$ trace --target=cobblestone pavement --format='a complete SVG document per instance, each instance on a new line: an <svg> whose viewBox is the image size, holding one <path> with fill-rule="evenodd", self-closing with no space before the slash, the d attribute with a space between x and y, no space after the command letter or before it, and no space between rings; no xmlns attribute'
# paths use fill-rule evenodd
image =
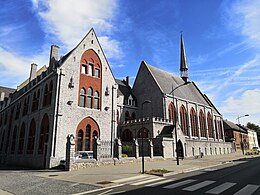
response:
<svg viewBox="0 0 260 195"><path fill-rule="evenodd" d="M23 195L31 195L52 194L50 195L57 194L68 194L79 193L85 191L93 190L99 188L99 187L87 184L78 183L74 182L64 181L53 179L56 175L49 171L49 178L45 178L41 177L35 175L40 173L37 171L32 171L24 170L20 171L6 170L0 170L0 194L8 194L7 192L12 194Z"/></svg>

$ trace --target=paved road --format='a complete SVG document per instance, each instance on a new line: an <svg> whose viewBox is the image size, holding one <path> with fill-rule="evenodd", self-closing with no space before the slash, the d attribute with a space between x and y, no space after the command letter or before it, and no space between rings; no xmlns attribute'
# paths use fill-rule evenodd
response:
<svg viewBox="0 0 260 195"><path fill-rule="evenodd" d="M259 195L260 193L260 158L254 158L252 159L240 160L220 166L199 171L190 172L190 173L176 175L163 178L164 177L148 176L149 175L141 176L137 176L118 180L114 180L119 186L112 188L108 188L101 190L90 192L88 194L101 194L105 195L114 194L132 194L136 195L153 194L159 194L161 195L166 194L187 195L191 194L200 195L206 194L237 195L252 195L250 194ZM83 194L87 194L87 193L80 193Z"/></svg>
<svg viewBox="0 0 260 195"><path fill-rule="evenodd" d="M23 170L0 170L0 195L6 195L10 194L21 195L43 195L48 194L52 195L61 194L71 194L97 189L98 187L91 185L65 181L53 179L56 175L49 171L49 178L46 178L37 176L41 171Z"/></svg>

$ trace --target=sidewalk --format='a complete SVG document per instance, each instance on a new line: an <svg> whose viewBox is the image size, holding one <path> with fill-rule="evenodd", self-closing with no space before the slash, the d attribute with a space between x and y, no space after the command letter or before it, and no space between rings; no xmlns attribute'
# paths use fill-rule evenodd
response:
<svg viewBox="0 0 260 195"><path fill-rule="evenodd" d="M110 181L141 175L141 161L136 163L123 164L113 165L103 165L99 167L91 167L84 169L77 170L68 172L47 172L38 174L38 176L51 178L61 180L80 183L90 184L98 186L104 186L115 185L115 183L110 183ZM165 160L145 161L145 170L158 169L165 169L175 174L187 172L215 166L234 160L249 158L252 158L252 156L246 156L241 154L241 151L236 153L221 155L204 156L204 157L196 159L188 159L180 160L180 165L176 166L176 160L170 159Z"/></svg>

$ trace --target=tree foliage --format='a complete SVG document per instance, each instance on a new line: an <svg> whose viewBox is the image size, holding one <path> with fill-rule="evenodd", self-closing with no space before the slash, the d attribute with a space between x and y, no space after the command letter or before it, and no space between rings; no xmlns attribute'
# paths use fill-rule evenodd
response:
<svg viewBox="0 0 260 195"><path fill-rule="evenodd" d="M260 133L260 127L257 125L253 123L248 122L247 125L248 128L254 130L255 130L255 131Z"/></svg>

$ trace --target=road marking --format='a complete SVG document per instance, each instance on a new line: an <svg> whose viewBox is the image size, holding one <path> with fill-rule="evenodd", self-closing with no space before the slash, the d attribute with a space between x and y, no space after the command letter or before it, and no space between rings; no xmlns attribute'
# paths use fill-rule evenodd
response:
<svg viewBox="0 0 260 195"><path fill-rule="evenodd" d="M224 183L206 192L206 193L211 194L219 194L232 187L233 186L237 184L235 183L228 182Z"/></svg>
<svg viewBox="0 0 260 195"><path fill-rule="evenodd" d="M110 195L123 193L127 191L116 191L118 192L112 192L105 195Z"/></svg>
<svg viewBox="0 0 260 195"><path fill-rule="evenodd" d="M112 191L112 189L111 189L109 190L108 190L99 194L100 195L102 195L107 194L107 193Z"/></svg>
<svg viewBox="0 0 260 195"><path fill-rule="evenodd" d="M163 188L167 189L171 189L185 185L193 182L197 180L191 179L187 179L189 180L186 180L176 183L163 187Z"/></svg>
<svg viewBox="0 0 260 195"><path fill-rule="evenodd" d="M80 195L87 194L100 191L113 188L119 187L125 185L123 184L117 184L119 185L110 186L106 187L93 190L83 192L72 194L73 195Z"/></svg>
<svg viewBox="0 0 260 195"><path fill-rule="evenodd" d="M250 185L250 184L246 186L234 194L235 195L244 195L247 194L245 195L250 195L254 193L259 187L259 185Z"/></svg>
<svg viewBox="0 0 260 195"><path fill-rule="evenodd" d="M205 180L207 181L201 182L199 183L185 188L181 190L190 191L194 191L209 185L215 182L216 181Z"/></svg>
<svg viewBox="0 0 260 195"><path fill-rule="evenodd" d="M133 185L135 186L144 184L149 183L156 181L162 180L166 178L159 177L159 178L150 179L148 180L142 181L135 183L130 184Z"/></svg>
<svg viewBox="0 0 260 195"><path fill-rule="evenodd" d="M140 175L136 176L130 177L114 180L110 181L116 183L125 182L138 179L146 177L149 177L145 175Z"/></svg>
<svg viewBox="0 0 260 195"><path fill-rule="evenodd" d="M146 187L154 187L158 186L162 184L168 183L173 181L176 179L166 179L168 180L164 180L156 183L148 184L147 183Z"/></svg>

